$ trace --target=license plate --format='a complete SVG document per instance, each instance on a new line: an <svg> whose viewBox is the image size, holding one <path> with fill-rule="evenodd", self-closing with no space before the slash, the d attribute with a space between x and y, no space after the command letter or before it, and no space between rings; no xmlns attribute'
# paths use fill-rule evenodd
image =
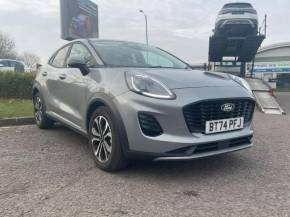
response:
<svg viewBox="0 0 290 217"><path fill-rule="evenodd" d="M212 134L217 133L230 131L242 129L244 125L244 118L242 117L238 117L240 118L235 118L219 120L209 121L206 122L206 134Z"/></svg>

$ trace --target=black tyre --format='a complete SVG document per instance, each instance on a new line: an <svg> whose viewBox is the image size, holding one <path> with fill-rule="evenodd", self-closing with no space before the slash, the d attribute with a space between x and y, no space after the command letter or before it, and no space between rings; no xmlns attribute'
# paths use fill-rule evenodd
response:
<svg viewBox="0 0 290 217"><path fill-rule="evenodd" d="M93 156L96 163L97 167L105 171L111 172L120 170L126 167L128 162L124 155L120 139L120 135L118 131L117 124L114 119L112 112L106 107L101 107L97 108L91 117L89 128L89 141Z"/></svg>
<svg viewBox="0 0 290 217"><path fill-rule="evenodd" d="M41 93L36 93L33 98L34 110L34 115L36 123L37 126L41 129L47 129L52 127L54 123L54 121L47 117L46 113L45 106L43 99L40 94Z"/></svg>

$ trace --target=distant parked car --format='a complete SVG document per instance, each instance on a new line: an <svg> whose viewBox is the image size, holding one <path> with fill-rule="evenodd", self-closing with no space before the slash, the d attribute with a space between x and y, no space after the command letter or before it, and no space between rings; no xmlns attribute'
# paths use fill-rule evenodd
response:
<svg viewBox="0 0 290 217"><path fill-rule="evenodd" d="M258 19L257 12L250 3L237 2L235 3L231 3L225 4L219 13L216 20L215 31L215 35L219 36L234 37L243 37L257 35L258 31Z"/></svg>
<svg viewBox="0 0 290 217"><path fill-rule="evenodd" d="M19 72L25 72L25 66L23 62L15 60L7 59L0 59L0 71L4 71Z"/></svg>

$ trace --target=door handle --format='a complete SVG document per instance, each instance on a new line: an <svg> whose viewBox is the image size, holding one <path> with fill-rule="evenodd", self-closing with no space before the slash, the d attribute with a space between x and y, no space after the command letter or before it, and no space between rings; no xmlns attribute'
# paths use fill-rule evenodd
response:
<svg viewBox="0 0 290 217"><path fill-rule="evenodd" d="M47 72L42 72L42 76L46 77L48 74Z"/></svg>
<svg viewBox="0 0 290 217"><path fill-rule="evenodd" d="M62 74L58 77L62 80L65 80L66 78L66 74Z"/></svg>

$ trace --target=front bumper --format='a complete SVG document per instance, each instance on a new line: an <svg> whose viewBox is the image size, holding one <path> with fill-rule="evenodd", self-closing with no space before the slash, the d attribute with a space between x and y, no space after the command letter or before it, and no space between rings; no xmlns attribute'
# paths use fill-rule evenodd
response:
<svg viewBox="0 0 290 217"><path fill-rule="evenodd" d="M248 145L246 145L242 147L236 148L230 148L223 150L209 152L200 154L196 154L189 156L176 156L170 157L172 156L164 157L158 157L153 160L154 161L186 161L193 160L201 158L209 157L218 155L227 153L234 152L250 148L254 145L252 144Z"/></svg>
<svg viewBox="0 0 290 217"><path fill-rule="evenodd" d="M230 24L244 24L249 25L253 28L257 28L258 24L258 18L256 14L248 14L248 13L241 15L235 15L230 13L228 14L219 15L216 20L216 28L221 28L225 25Z"/></svg>
<svg viewBox="0 0 290 217"><path fill-rule="evenodd" d="M223 20L218 23L217 26L222 29L227 27L228 26L232 26L230 27L236 26L236 28L240 27L244 25L248 25L249 26L253 29L255 29L257 27L257 23L252 20L244 19L233 19L231 20Z"/></svg>
<svg viewBox="0 0 290 217"><path fill-rule="evenodd" d="M222 149L210 150L202 153L194 154L189 151L185 153L179 152L177 150L186 149L192 150L199 145L215 143L218 141L229 141L238 138L252 137L253 131L250 124L245 126L242 130L217 134L207 135L200 133L191 133L188 128L184 117L183 110L184 106L197 101L223 98L248 98L253 99L253 96L247 91L240 87L232 87L216 87L194 88L179 89L173 90L178 97L174 100L162 100L145 97L132 92L128 92L115 98L115 103L118 107L127 133L129 153L135 153L147 155L156 160L183 160L199 158L239 150L246 148L251 147L251 142L247 142L236 147L226 147ZM155 137L151 137L144 135L139 124L138 115L141 112L152 115L157 119L163 130L162 134Z"/></svg>
<svg viewBox="0 0 290 217"><path fill-rule="evenodd" d="M215 27L215 31L217 35L218 34L230 36L243 37L251 35L256 35L258 31L258 20L257 15L251 14L243 15L239 15L225 14L223 15L219 15L216 21Z"/></svg>
<svg viewBox="0 0 290 217"><path fill-rule="evenodd" d="M254 145L249 141L249 143L246 142L237 146L238 147L233 147L227 146L227 147L210 151L206 151L201 153L194 153L194 150L192 154L188 155L170 156L163 156L155 158L154 161L184 161L197 159L207 157L233 152L243 150L249 148L250 148ZM203 144L202 144L198 146L203 146ZM196 148L197 146L193 147Z"/></svg>

